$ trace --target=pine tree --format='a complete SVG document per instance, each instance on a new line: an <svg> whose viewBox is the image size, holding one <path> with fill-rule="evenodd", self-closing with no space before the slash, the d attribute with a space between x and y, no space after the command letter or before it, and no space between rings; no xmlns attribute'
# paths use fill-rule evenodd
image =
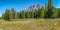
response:
<svg viewBox="0 0 60 30"><path fill-rule="evenodd" d="M11 7L11 18L14 19L15 19L15 16L16 12L13 7L12 9Z"/></svg>
<svg viewBox="0 0 60 30"><path fill-rule="evenodd" d="M52 18L53 13L52 8L53 10L52 0L48 0L48 9L46 13L45 18Z"/></svg>
<svg viewBox="0 0 60 30"><path fill-rule="evenodd" d="M7 8L4 15L4 19L10 21L10 10L8 9Z"/></svg>

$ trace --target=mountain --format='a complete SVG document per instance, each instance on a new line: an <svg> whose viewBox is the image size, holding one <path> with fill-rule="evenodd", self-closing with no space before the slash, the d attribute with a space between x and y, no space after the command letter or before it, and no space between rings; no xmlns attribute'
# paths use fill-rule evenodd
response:
<svg viewBox="0 0 60 30"><path fill-rule="evenodd" d="M28 7L28 8L25 9L25 11L32 11L37 10L42 8L43 7L39 4L35 5L33 5Z"/></svg>

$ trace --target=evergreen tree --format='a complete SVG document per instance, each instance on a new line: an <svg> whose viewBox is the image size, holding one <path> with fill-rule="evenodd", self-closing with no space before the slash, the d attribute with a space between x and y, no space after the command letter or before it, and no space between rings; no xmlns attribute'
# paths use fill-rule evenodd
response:
<svg viewBox="0 0 60 30"><path fill-rule="evenodd" d="M5 13L3 13L2 16L3 20L5 16Z"/></svg>
<svg viewBox="0 0 60 30"><path fill-rule="evenodd" d="M52 1L53 0L48 0L48 9L46 13L45 18L52 18L53 13L52 8L53 10Z"/></svg>
<svg viewBox="0 0 60 30"><path fill-rule="evenodd" d="M41 18L44 18L45 13L46 9L45 11L44 6L42 6L41 11L40 15L41 13L40 17L41 15Z"/></svg>
<svg viewBox="0 0 60 30"><path fill-rule="evenodd" d="M57 17L60 18L60 8L55 9L57 10Z"/></svg>
<svg viewBox="0 0 60 30"><path fill-rule="evenodd" d="M57 18L58 14L58 10L57 12L56 8L53 8L53 14L52 18Z"/></svg>
<svg viewBox="0 0 60 30"><path fill-rule="evenodd" d="M10 10L8 9L7 8L4 15L4 19L10 21Z"/></svg>
<svg viewBox="0 0 60 30"><path fill-rule="evenodd" d="M11 18L14 19L15 19L15 16L16 12L13 7L12 9L11 7Z"/></svg>

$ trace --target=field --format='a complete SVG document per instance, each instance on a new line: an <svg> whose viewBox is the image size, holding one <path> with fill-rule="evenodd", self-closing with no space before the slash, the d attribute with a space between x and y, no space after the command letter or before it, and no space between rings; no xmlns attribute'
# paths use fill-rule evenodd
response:
<svg viewBox="0 0 60 30"><path fill-rule="evenodd" d="M2 19L0 19L0 30L60 30L60 19L17 19L10 21L6 21Z"/></svg>

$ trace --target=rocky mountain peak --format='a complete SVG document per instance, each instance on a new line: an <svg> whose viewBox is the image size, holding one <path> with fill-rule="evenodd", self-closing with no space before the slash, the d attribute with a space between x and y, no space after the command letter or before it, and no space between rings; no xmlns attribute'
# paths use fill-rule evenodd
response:
<svg viewBox="0 0 60 30"><path fill-rule="evenodd" d="M36 10L41 9L42 6L39 4L30 6L29 7L24 10L26 11L32 11Z"/></svg>

